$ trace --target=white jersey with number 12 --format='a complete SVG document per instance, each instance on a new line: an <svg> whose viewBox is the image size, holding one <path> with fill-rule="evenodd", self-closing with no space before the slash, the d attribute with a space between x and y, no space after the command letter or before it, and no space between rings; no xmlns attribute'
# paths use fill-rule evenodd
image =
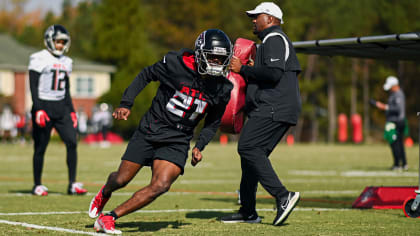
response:
<svg viewBox="0 0 420 236"><path fill-rule="evenodd" d="M72 69L72 59L66 56L55 57L48 51L45 49L31 55L28 69L40 73L38 88L38 95L40 100L55 101L59 101L65 99L66 87L66 80L65 78L70 76Z"/></svg>

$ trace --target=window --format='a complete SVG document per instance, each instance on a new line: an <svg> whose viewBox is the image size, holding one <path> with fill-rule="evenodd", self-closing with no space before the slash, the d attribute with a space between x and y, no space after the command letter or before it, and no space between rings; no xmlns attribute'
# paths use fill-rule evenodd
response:
<svg viewBox="0 0 420 236"><path fill-rule="evenodd" d="M78 77L76 81L76 92L77 96L85 96L90 97L94 96L94 83L93 78L89 77Z"/></svg>

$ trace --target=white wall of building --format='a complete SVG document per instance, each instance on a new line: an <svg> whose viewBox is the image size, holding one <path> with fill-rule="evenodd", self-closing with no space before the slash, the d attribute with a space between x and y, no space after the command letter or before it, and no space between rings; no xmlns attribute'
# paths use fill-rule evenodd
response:
<svg viewBox="0 0 420 236"><path fill-rule="evenodd" d="M14 72L12 71L0 70L0 94L4 95L5 96L13 96L14 94L15 87L14 76Z"/></svg>
<svg viewBox="0 0 420 236"><path fill-rule="evenodd" d="M73 71L70 78L70 92L73 98L97 98L105 93L110 90L111 79L109 73L101 72L95 72Z"/></svg>

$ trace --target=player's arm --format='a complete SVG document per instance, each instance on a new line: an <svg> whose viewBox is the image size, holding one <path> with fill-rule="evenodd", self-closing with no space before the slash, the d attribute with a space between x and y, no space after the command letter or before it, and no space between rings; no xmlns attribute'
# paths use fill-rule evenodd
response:
<svg viewBox="0 0 420 236"><path fill-rule="evenodd" d="M214 136L218 129L225 110L226 108L226 104L222 104L210 109L205 119L204 125L201 131L198 139L196 143L195 147L202 151L205 147L211 140Z"/></svg>
<svg viewBox="0 0 420 236"><path fill-rule="evenodd" d="M144 68L134 79L131 83L125 90L121 99L119 107L115 109L115 110L112 114L113 117L118 120L127 120L127 119L131 112L130 110L134 103L134 100L137 96L151 81L155 81L159 79L159 74L162 70L162 62L159 62L151 66Z"/></svg>
<svg viewBox="0 0 420 236"><path fill-rule="evenodd" d="M68 76L66 74L66 78L65 79L66 81L65 92L66 90L65 95L65 99L66 107L67 105L70 111L71 112L75 112L74 106L73 105L71 96L70 91L70 84L69 80L70 81Z"/></svg>
<svg viewBox="0 0 420 236"><path fill-rule="evenodd" d="M73 123L73 127L76 128L78 123L77 118L77 114L76 116L75 110L73 105L71 96L70 91L70 80L68 75L67 74L65 78L66 82L65 91L65 96L64 100L66 105L69 109L71 118Z"/></svg>
<svg viewBox="0 0 420 236"><path fill-rule="evenodd" d="M29 78L31 95L33 103L33 108L35 112L42 109L41 102L38 95L38 88L39 80L41 73L38 72L33 70L29 70Z"/></svg>
<svg viewBox="0 0 420 236"><path fill-rule="evenodd" d="M192 155L191 164L194 166L201 161L202 157L201 151L203 151L205 147L211 140L213 138L219 127L227 105L230 99L231 91L233 88L233 84L229 82L229 83L224 85L222 94L219 97L219 102L215 107L210 107L206 116L202 130L201 129L200 134L195 146L192 150Z"/></svg>
<svg viewBox="0 0 420 236"><path fill-rule="evenodd" d="M199 162L201 161L203 157L201 153L214 136L219 126L226 107L226 102L225 104L217 106L210 110L209 111L205 119L205 123L204 126L201 131L198 139L195 146L192 150L192 155L191 164L194 166Z"/></svg>
<svg viewBox="0 0 420 236"><path fill-rule="evenodd" d="M378 109L382 110L386 110L388 109L388 105L383 103L379 101L375 101L375 105Z"/></svg>
<svg viewBox="0 0 420 236"><path fill-rule="evenodd" d="M35 121L37 125L41 127L45 127L47 122L51 120L50 119L47 114L43 109L42 107L42 103L38 95L38 88L39 80L41 73L38 72L33 70L29 70L30 89L33 103L33 111L35 114Z"/></svg>

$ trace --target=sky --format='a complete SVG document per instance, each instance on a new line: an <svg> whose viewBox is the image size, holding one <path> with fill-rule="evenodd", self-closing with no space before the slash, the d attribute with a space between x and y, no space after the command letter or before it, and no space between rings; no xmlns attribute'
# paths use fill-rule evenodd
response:
<svg viewBox="0 0 420 236"><path fill-rule="evenodd" d="M39 9L40 9L43 14L44 14L51 10L55 15L59 15L61 13L63 0L27 0L25 5L24 6L24 11L27 12L33 11ZM7 10L11 1L12 0L0 0L0 8L4 8L4 6ZM72 0L72 5L77 5L78 1L79 2L84 0Z"/></svg>
<svg viewBox="0 0 420 236"><path fill-rule="evenodd" d="M38 9L41 9L42 13L44 13L44 14L50 10L52 10L55 15L59 15L61 11L61 7L63 0L28 0L26 6L25 4L24 9L27 13L28 12Z"/></svg>

